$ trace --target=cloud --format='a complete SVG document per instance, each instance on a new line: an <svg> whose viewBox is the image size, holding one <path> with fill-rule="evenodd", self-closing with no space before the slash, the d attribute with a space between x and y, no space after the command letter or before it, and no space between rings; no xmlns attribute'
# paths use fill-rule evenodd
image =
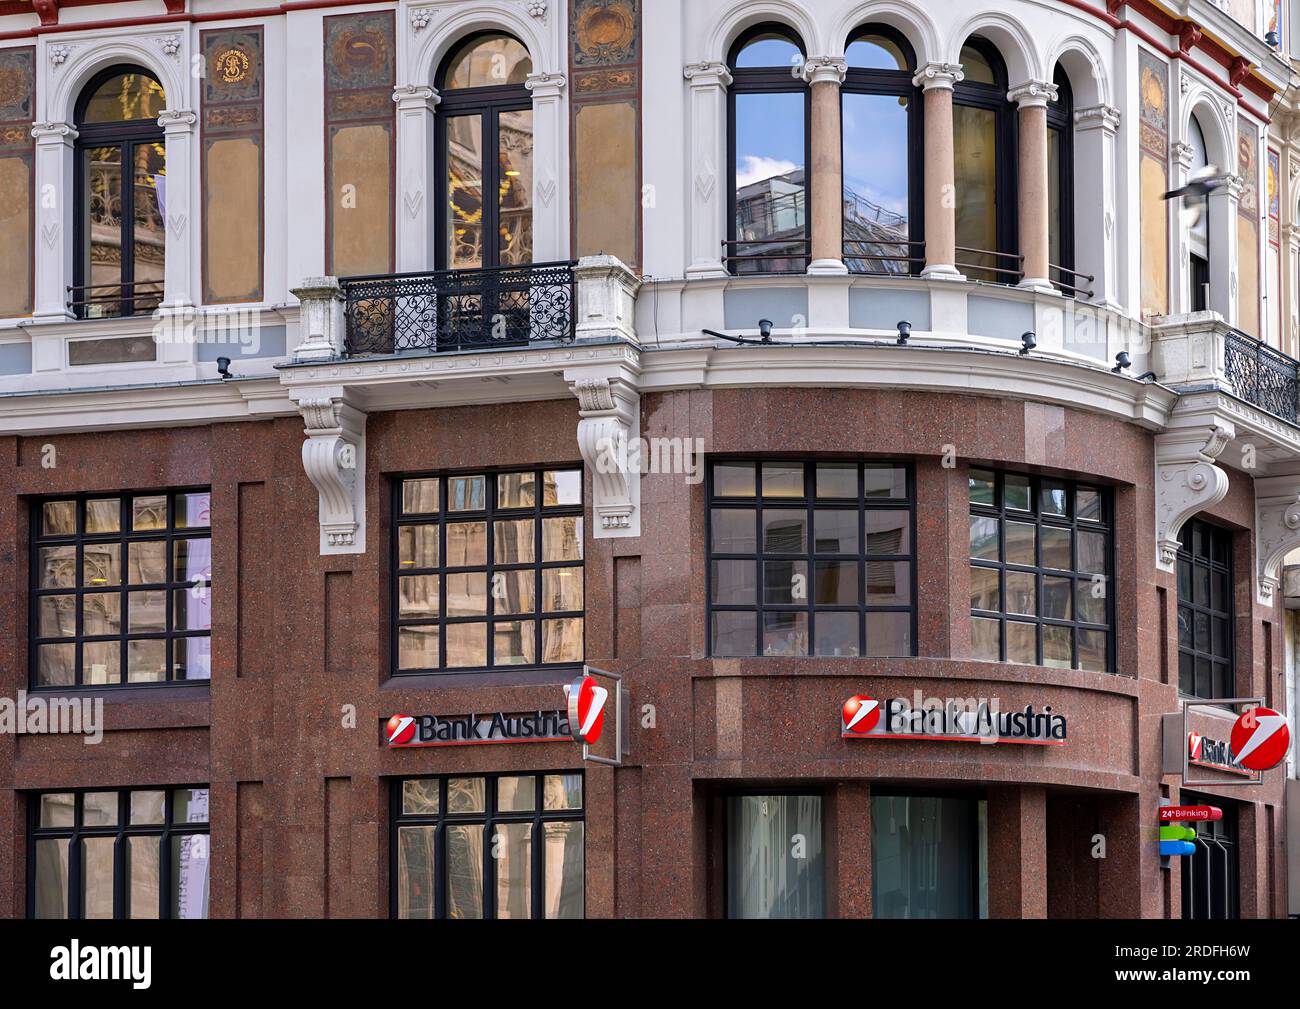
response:
<svg viewBox="0 0 1300 1009"><path fill-rule="evenodd" d="M799 166L790 161L746 154L743 158L743 164L737 168L737 185L742 188L756 182L762 181L774 177L784 175L797 170Z"/></svg>

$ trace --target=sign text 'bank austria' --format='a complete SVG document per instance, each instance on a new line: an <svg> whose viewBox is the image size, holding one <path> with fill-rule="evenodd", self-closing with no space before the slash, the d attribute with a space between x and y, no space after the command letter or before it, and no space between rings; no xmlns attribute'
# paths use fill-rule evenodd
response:
<svg viewBox="0 0 1300 1009"><path fill-rule="evenodd" d="M841 734L844 739L889 740L919 740L1050 745L1063 745L1067 738L1067 718L1046 705L1039 708L1031 704L1003 712L995 699L927 697L917 690L911 700L901 697L880 701L866 694L852 696L843 704Z"/></svg>

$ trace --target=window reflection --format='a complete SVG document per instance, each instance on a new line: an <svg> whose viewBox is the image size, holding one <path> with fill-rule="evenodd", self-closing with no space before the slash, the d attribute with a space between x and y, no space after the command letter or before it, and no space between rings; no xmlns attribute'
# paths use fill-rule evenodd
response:
<svg viewBox="0 0 1300 1009"><path fill-rule="evenodd" d="M1008 139L1016 107L1007 101L1006 69L995 48L983 38L973 37L960 50L964 80L954 85L953 114L956 209L957 268L971 280L1016 284L1020 278L1019 260L1014 247L1015 212L1013 188L1015 176L1015 149Z"/></svg>

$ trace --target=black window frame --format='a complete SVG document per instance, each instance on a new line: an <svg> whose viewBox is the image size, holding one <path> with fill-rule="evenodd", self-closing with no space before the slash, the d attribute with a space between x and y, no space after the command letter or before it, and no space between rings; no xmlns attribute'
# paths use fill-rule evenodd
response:
<svg viewBox="0 0 1300 1009"><path fill-rule="evenodd" d="M211 678L176 678L175 642L201 636L209 639L209 663L211 659L212 630L177 630L174 626L175 591L199 587L194 580L180 581L175 578L175 543L182 540L208 539L214 568L216 540L210 518L209 526L176 527L176 498L194 493L212 496L211 486L193 486L48 495L31 499L29 521L28 690L48 692L88 689L155 688L181 685L208 685ZM117 543L123 548L120 557L122 581L117 587L87 588L84 584L84 549L86 544ZM127 544L164 540L168 580L162 583L129 584ZM81 601L86 593L99 594L116 591L122 597L119 610L120 628L116 635L87 635L83 633L84 611ZM129 681L128 641L161 639L166 642L166 677L162 680ZM41 547L74 546L76 553L76 585L72 588L39 588ZM76 632L70 637L42 637L39 633L40 610L38 600L45 597L73 595L77 601L75 619ZM119 663L121 679L115 683L86 683L84 673L84 644L116 640L120 642ZM39 645L73 644L77 651L72 685L37 683ZM129 593L160 590L166 592L164 631L129 632ZM131 499L158 496L167 498L167 525L164 529L133 530L131 519ZM118 532L85 534L87 501L120 498ZM76 532L70 536L43 536L44 504L73 501L76 507ZM212 572L202 585L209 594L213 592Z"/></svg>
<svg viewBox="0 0 1300 1009"><path fill-rule="evenodd" d="M559 463L533 467L477 468L396 474L392 480L390 551L390 677L496 673L516 671L571 669L582 665L587 655L586 518L585 472L581 463ZM440 589L437 617L402 617L400 609L401 576L405 575L431 575L445 580L448 574L484 573L488 588L485 614L447 618L447 592ZM491 586L494 571L534 570L534 611L497 616ZM486 560L483 566L447 566L447 522L480 522L486 525ZM543 570L575 567L581 571L583 582L583 610L542 611ZM494 664L494 627L496 622L533 621L535 663ZM495 522L531 518L535 521L533 562L498 564L495 559ZM550 663L543 662L543 624L546 619L581 619L583 631L583 658ZM400 668L400 628L435 624L439 627L439 665L435 668ZM446 625L482 623L486 626L485 664L481 666L447 666ZM438 526L439 566L404 570L400 562L400 529L405 526L434 525ZM578 517L580 560L543 561L543 518ZM498 477L516 474L534 474L536 492L533 506L521 508L497 507ZM581 496L578 504L543 505L542 481L546 471L577 471ZM402 497L404 481L439 479L439 512L405 514ZM484 509L448 511L448 487L452 479L477 476L484 477Z"/></svg>
<svg viewBox="0 0 1300 1009"><path fill-rule="evenodd" d="M924 133L924 102L922 89L914 83L917 65L915 51L905 36L893 26L877 23L867 23L855 29L846 42L846 48L867 36L875 35L885 38L900 49L909 68L904 71L847 67L841 90L841 165L844 161L843 107L845 94L885 95L908 98L908 138L907 149L908 175L908 239L899 250L899 255L906 258L904 275L920 275L925 265ZM854 269L853 261L879 265L880 260L851 256L845 236L843 258L851 273L871 275L896 275L890 271L866 268Z"/></svg>
<svg viewBox="0 0 1300 1009"><path fill-rule="evenodd" d="M988 63L996 81L992 85L966 80L954 83L952 101L954 105L990 110L995 114L996 171L995 186L996 209L995 220L998 236L997 249L982 251L997 253L992 258L999 272L992 272L992 279L970 276L970 271L989 273L991 268L982 264L961 260L975 254L957 249L958 269L970 278L990 283L1014 284L1019 282L1019 275L1013 280L1005 279L1011 270L1007 263L1015 263L1015 272L1021 269L1018 224L1018 109L1008 98L1008 73L1006 64L996 46L984 37L973 35L965 40L963 47L969 46L976 49Z"/></svg>
<svg viewBox="0 0 1300 1009"><path fill-rule="evenodd" d="M1234 537L1231 530L1194 516L1186 522L1180 534L1180 543L1175 560L1177 647L1179 667L1178 686L1180 697L1203 699L1228 698L1236 695L1236 685ZM1208 631L1210 646L1208 651L1195 647L1195 616L1198 612L1205 614L1209 623ZM1195 603L1195 581L1198 568L1205 568L1207 575L1207 604ZM1209 663L1209 694L1198 693L1196 666L1202 659ZM1217 619L1225 622L1226 651L1221 654L1214 650L1214 624ZM1183 660L1185 656L1192 661L1191 693L1184 689ZM1223 608L1213 607L1217 574L1223 577ZM1183 644L1183 612L1191 613L1191 623L1187 626L1192 645ZM1190 575L1190 596L1184 597L1184 564ZM1197 555L1196 549L1199 542L1206 542L1209 553L1203 557ZM1223 547L1223 560L1215 560L1215 543ZM1222 672L1224 679L1217 682L1219 664L1227 667Z"/></svg>
<svg viewBox="0 0 1300 1009"><path fill-rule="evenodd" d="M754 26L742 33L733 44L728 54L727 67L732 79L727 89L727 238L723 244L723 261L732 276L804 274L811 262L811 210L813 197L812 160L811 87L801 75L796 76L791 66L754 68L736 67L736 60L749 44L762 36L776 35L787 39L807 59L807 47L794 29L778 22L766 22ZM736 171L737 163L736 99L738 95L774 94L795 93L803 95L804 141L803 189L804 209L803 237L799 239L775 239L768 243L758 240L743 240L738 232ZM780 244L790 247L801 245L804 252L745 259L744 247L758 244ZM802 264L800 268L774 268L772 264L783 263ZM737 266L753 262L757 268L750 271Z"/></svg>
<svg viewBox="0 0 1300 1009"><path fill-rule="evenodd" d="M763 652L764 612L805 612L808 616L808 654L787 657L803 659L861 658L905 658L917 656L918 643L916 493L915 467L911 460L785 456L755 458L722 456L709 459L706 472L705 551L706 654L711 657L740 658L776 658ZM808 598L805 604L768 604L763 601L766 554L762 536L763 509L792 510L802 508L808 513L807 538L804 552L771 557L779 561L804 561L808 566ZM911 652L908 656L873 655L867 652L866 614L870 612L909 612ZM716 560L753 561L758 565L754 605L713 603L713 565ZM867 554L866 516L868 511L906 511L909 517L909 554ZM816 613L856 613L859 619L858 656L821 656L816 653ZM868 605L866 586L867 562L909 563L910 604ZM854 561L858 567L858 604L816 604L816 565L818 561ZM755 511L755 553L715 552L713 545L713 509ZM857 511L858 554L820 552L816 550L815 511L820 510ZM720 612L751 612L755 614L755 651L749 656L715 656L714 615ZM761 468L765 465L802 465L804 469L804 498L763 497ZM816 494L816 472L818 465L857 465L857 498L817 498ZM906 498L865 498L865 470L872 464L904 469L906 480ZM719 497L715 492L715 470L716 466L755 466L755 495L751 497Z"/></svg>
<svg viewBox="0 0 1300 1009"><path fill-rule="evenodd" d="M96 73L83 87L74 106L74 122L78 135L74 141L73 288L82 298L71 297L70 301L77 318L88 318L91 305L117 305L118 310L99 317L126 317L152 311L162 302L165 293L135 294L134 160L133 151L137 146L166 145L165 131L155 118L105 123L83 123L86 109L98 89L105 81L122 74L139 74L162 86L157 76L149 69L134 64L115 64ZM91 149L114 146L122 148L121 177L120 274L118 299L103 300L110 297L90 295L87 266L90 236L87 229L88 199L85 154Z"/></svg>
<svg viewBox="0 0 1300 1009"><path fill-rule="evenodd" d="M1075 272L1074 182L1075 170L1074 143L1074 102L1072 86L1065 68L1058 62L1054 72L1054 83L1057 89L1057 99L1047 103L1047 130L1058 132L1058 184L1060 212L1057 224L1060 237L1060 263L1049 263L1049 270L1053 270L1060 276L1051 278L1065 296L1075 297L1080 279Z"/></svg>
<svg viewBox="0 0 1300 1009"><path fill-rule="evenodd" d="M1212 804L1222 809L1222 820L1196 823L1195 854L1180 857L1182 881L1182 918L1187 919L1236 919L1240 917L1240 874L1239 813L1237 803L1209 795L1196 795L1185 791L1180 794L1182 804Z"/></svg>
<svg viewBox="0 0 1300 1009"><path fill-rule="evenodd" d="M499 30L474 32L456 41L445 57L436 76L439 100L435 124L435 169L438 179L435 218L436 235L434 261L437 270L491 270L526 267L536 260L531 248L527 264L501 263L499 242L500 200L486 195L499 193L500 183L500 113L533 110L532 95L524 83L462 88L445 87L445 79L455 60L472 45L495 38L508 38L527 50L527 46L512 33ZM452 266L448 235L449 213L448 171L449 161L447 126L450 117L479 115L482 129L482 248L481 263L476 267ZM534 152L536 138L534 121Z"/></svg>
<svg viewBox="0 0 1300 1009"><path fill-rule="evenodd" d="M389 794L389 919L399 920L399 827L434 827L437 863L433 920L447 920L447 826L483 825L482 921L497 919L495 861L492 857L491 828L497 824L532 824L530 867L530 920L545 920L545 891L544 824L550 822L583 822L583 913L587 913L587 838L588 785L583 768L544 770L525 769L499 772L466 771L461 773L415 774L391 778ZM485 780L485 799L483 812L453 813L448 811L447 794L450 779L480 778ZM497 781L502 778L535 777L534 810L500 812L497 808L498 796ZM580 807L549 811L544 809L545 777L554 775L567 776L577 775L581 782L582 801ZM403 784L412 780L437 780L439 784L439 811L435 814L406 814L403 810Z"/></svg>
<svg viewBox="0 0 1300 1009"><path fill-rule="evenodd" d="M1115 590L1117 568L1114 489L1098 481L1073 479L992 467L970 466L967 487L977 474L993 474L995 503L988 505L968 500L969 517L992 518L998 523L998 561L968 557L969 566L999 571L1000 611L968 607L970 619L996 619L1000 626L999 658L978 660L1008 662L1007 622L1036 625L1036 665L1044 665L1044 626L1060 626L1072 628L1070 670L1083 671L1079 665L1078 629L1106 632L1106 669L1100 672L1116 674L1117 644ZM1081 531L1105 535L1105 584L1106 626L1078 619L1078 585L1095 579L1096 573L1079 570L1079 535ZM1035 562L1032 566L1006 561L1006 529L1008 520L1035 526ZM1043 614L1043 578L1069 578L1076 584L1071 597L1070 619L1047 617ZM1061 569L1042 565L1043 526L1071 530L1071 569ZM1008 612L1006 577L1007 572L1033 574L1035 578L1035 615ZM1068 498L1068 515L1062 516L1041 512L1043 482L1065 486ZM1009 476L1028 480L1031 509L1027 511L1007 507L1004 481ZM1078 518L1077 495L1081 487L1099 492L1101 519L1095 522Z"/></svg>
<svg viewBox="0 0 1300 1009"><path fill-rule="evenodd" d="M159 919L171 919L172 874L171 859L171 842L176 836L211 835L212 796L210 783L177 785L49 788L27 793L26 894L26 918L36 919L36 842L42 840L68 840L68 918L62 920L83 920L80 901L83 871L81 839L114 837L114 920L131 920L126 917L129 886L128 856L130 836L156 836L159 841ZM75 794L74 825L70 827L43 827L39 826L41 797L48 794ZM110 826L84 826L84 794L118 792L118 823ZM133 792L165 792L163 824L130 824L130 797ZM178 791L206 790L209 797L209 817L207 821L174 822L175 796ZM208 854L210 874L213 860L210 843Z"/></svg>

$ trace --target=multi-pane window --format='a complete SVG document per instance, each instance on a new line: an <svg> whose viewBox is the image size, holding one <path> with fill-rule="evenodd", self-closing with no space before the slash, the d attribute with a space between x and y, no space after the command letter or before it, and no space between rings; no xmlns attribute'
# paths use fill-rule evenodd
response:
<svg viewBox="0 0 1300 1009"><path fill-rule="evenodd" d="M972 656L979 659L1100 671L1113 669L1112 646L1113 607L1111 596L1113 539L1110 495L1103 488L1050 478L973 469L969 474L971 633Z"/></svg>
<svg viewBox="0 0 1300 1009"><path fill-rule="evenodd" d="M28 846L28 915L35 918L207 918L209 894L209 790L199 787L46 792L30 796Z"/></svg>
<svg viewBox="0 0 1300 1009"><path fill-rule="evenodd" d="M1183 791L1180 800L1185 804L1212 804L1223 808L1222 820L1196 823L1195 851L1192 856L1181 858L1182 882L1182 918L1187 919L1234 919L1239 917L1239 903L1238 826L1236 805L1215 796L1198 797Z"/></svg>
<svg viewBox="0 0 1300 1009"><path fill-rule="evenodd" d="M73 496L37 502L32 512L31 681L37 687L134 684L210 679L211 585L212 566L210 496L206 490Z"/></svg>
<svg viewBox="0 0 1300 1009"><path fill-rule="evenodd" d="M712 464L709 483L709 653L715 656L911 656L915 648L913 496L910 468L895 462L736 461Z"/></svg>
<svg viewBox="0 0 1300 1009"><path fill-rule="evenodd" d="M394 559L395 673L410 673L580 663L584 656L584 616L582 471L578 469L541 469L514 472L465 474L405 478L396 482Z"/></svg>
<svg viewBox="0 0 1300 1009"><path fill-rule="evenodd" d="M584 914L584 810L583 777L579 771L538 774L416 778L395 781L393 799L391 915L398 918L582 918Z"/></svg>
<svg viewBox="0 0 1300 1009"><path fill-rule="evenodd" d="M1184 526L1182 544L1177 553L1177 605L1180 691L1185 695L1206 698L1226 698L1234 696L1234 684L1231 581L1232 561L1231 534L1226 530L1193 518Z"/></svg>

